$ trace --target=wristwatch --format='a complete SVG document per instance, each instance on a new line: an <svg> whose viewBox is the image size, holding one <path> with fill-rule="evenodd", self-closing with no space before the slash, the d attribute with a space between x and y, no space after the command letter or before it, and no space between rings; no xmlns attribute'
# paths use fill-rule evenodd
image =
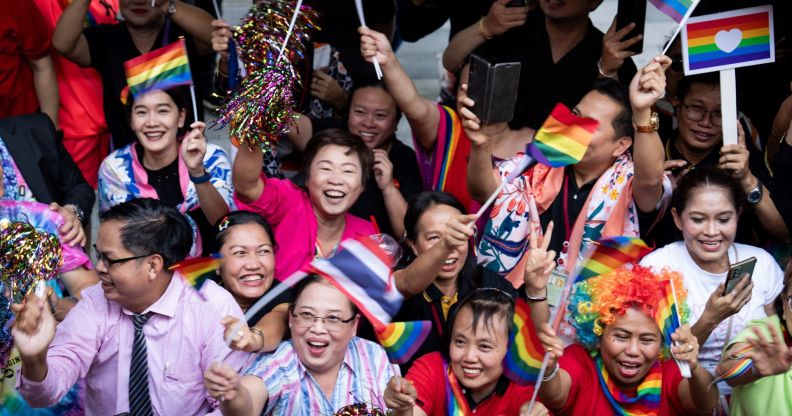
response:
<svg viewBox="0 0 792 416"><path fill-rule="evenodd" d="M63 206L72 210L79 221L82 222L85 220L85 214L82 209L78 206L73 204L67 204Z"/></svg>
<svg viewBox="0 0 792 416"><path fill-rule="evenodd" d="M648 133L657 131L659 128L659 117L658 113L653 111L650 116L649 123L648 125L638 125L633 118L633 123L635 127L638 132Z"/></svg>
<svg viewBox="0 0 792 416"><path fill-rule="evenodd" d="M747 194L747 201L750 205L754 205L758 204L761 200L763 195L762 186L761 182L757 181L757 185L751 190Z"/></svg>

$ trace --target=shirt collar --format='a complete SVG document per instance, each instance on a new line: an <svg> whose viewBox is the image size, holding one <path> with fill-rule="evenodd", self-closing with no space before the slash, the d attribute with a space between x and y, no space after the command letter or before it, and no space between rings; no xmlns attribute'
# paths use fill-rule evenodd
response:
<svg viewBox="0 0 792 416"><path fill-rule="evenodd" d="M182 276L179 272L174 272L172 276L169 284L162 296L156 301L141 313L144 314L151 312L155 314L166 316L172 319L175 315L180 298L185 286ZM128 314L135 314L125 309L124 312Z"/></svg>
<svg viewBox="0 0 792 416"><path fill-rule="evenodd" d="M444 295L436 285L432 283L424 290L423 295L424 300L428 302L428 303L432 303L436 301L441 299Z"/></svg>
<svg viewBox="0 0 792 416"><path fill-rule="evenodd" d="M493 396L502 397L504 396L509 385L510 381L505 375L501 375L501 376L498 380L494 390L487 396L483 399L477 403L474 402L470 393L468 389L464 389L465 398L471 409L475 408L476 406L481 404L492 398Z"/></svg>

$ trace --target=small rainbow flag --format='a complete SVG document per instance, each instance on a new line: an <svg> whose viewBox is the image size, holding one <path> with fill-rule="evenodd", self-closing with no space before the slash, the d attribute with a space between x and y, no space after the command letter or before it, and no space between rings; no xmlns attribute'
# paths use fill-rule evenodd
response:
<svg viewBox="0 0 792 416"><path fill-rule="evenodd" d="M586 280L592 277L602 275L612 271L627 263L635 262L652 250L639 238L624 236L617 236L602 239L597 242L594 250L585 263L575 280L575 283Z"/></svg>
<svg viewBox="0 0 792 416"><path fill-rule="evenodd" d="M693 6L694 0L649 0L650 3L655 6L658 10L672 18L676 23L681 23L688 10Z"/></svg>
<svg viewBox="0 0 792 416"><path fill-rule="evenodd" d="M124 67L130 92L133 95L138 95L153 89L165 89L185 85L192 85L192 80L185 42L183 38L166 46L124 62Z"/></svg>
<svg viewBox="0 0 792 416"><path fill-rule="evenodd" d="M657 311L655 314L655 319L663 337L666 346L670 346L674 345L671 336L681 325L681 321L675 299L672 286L670 281L665 281L664 286L665 294L657 306Z"/></svg>
<svg viewBox="0 0 792 416"><path fill-rule="evenodd" d="M529 305L522 299L517 299L510 335L509 347L503 363L504 373L508 378L520 385L526 385L536 382L543 361L543 357L545 352L538 337L530 316L531 310Z"/></svg>
<svg viewBox="0 0 792 416"><path fill-rule="evenodd" d="M383 330L377 333L380 343L384 348L391 362L397 364L404 364L412 357L428 336L431 329L431 321L412 321L410 322L393 322L386 325Z"/></svg>
<svg viewBox="0 0 792 416"><path fill-rule="evenodd" d="M772 23L772 8L768 6L757 7L691 18L685 28L683 34L687 44L686 57L686 74L711 71L774 61L774 51Z"/></svg>
<svg viewBox="0 0 792 416"><path fill-rule="evenodd" d="M539 162L552 167L558 167L578 163L585 154L593 134L597 130L598 124L596 120L575 115L564 104L558 103L541 127L536 133L533 141L529 144L526 152Z"/></svg>
<svg viewBox="0 0 792 416"><path fill-rule="evenodd" d="M215 275L215 271L220 267L222 261L217 253L210 257L206 257L187 259L168 268L169 271L179 271L186 282L199 291L205 282Z"/></svg>

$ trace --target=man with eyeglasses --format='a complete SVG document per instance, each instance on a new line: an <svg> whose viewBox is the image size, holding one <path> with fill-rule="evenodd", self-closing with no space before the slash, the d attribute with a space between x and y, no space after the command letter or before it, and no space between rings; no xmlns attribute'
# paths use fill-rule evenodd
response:
<svg viewBox="0 0 792 416"><path fill-rule="evenodd" d="M208 280L199 294L186 284L180 274L168 269L187 255L192 243L192 230L182 214L154 199L136 199L111 208L102 215L95 248L97 260L96 269L101 283L82 291L82 299L55 331L54 319L45 303L32 295L16 311L19 317L12 333L22 361L21 375L17 388L31 406L40 407L55 404L79 378L86 379L86 414L176 415L205 414L217 403L207 395L201 376L212 362L221 361L234 368L240 368L247 353L233 352L225 345L219 317L231 315L242 319L242 312L230 294Z"/></svg>
<svg viewBox="0 0 792 416"><path fill-rule="evenodd" d="M739 144L723 146L723 125L719 77L717 72L683 77L671 88L677 95L670 100L673 105L673 118L661 117L660 133L664 143L666 168L676 180L691 169L704 166L717 167L726 171L738 182L746 195L746 209L741 216L736 237L737 242L761 246L770 240L785 241L789 238L788 230L767 191L773 188L772 178L764 161L756 130L747 117L740 113L738 128ZM681 239L681 234L673 223L669 212L652 231L648 239L661 246ZM669 73L674 71L673 61Z"/></svg>

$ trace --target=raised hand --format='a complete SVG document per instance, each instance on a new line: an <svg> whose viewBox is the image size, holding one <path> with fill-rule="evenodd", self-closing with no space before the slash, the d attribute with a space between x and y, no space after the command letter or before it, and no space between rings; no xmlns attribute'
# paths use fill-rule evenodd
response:
<svg viewBox="0 0 792 416"><path fill-rule="evenodd" d="M720 151L720 157L718 163L718 168L725 171L742 185L744 189L751 189L756 186L754 178L749 169L749 152L747 148L745 134L740 121L735 121L737 124L738 140L738 144L732 144L723 146Z"/></svg>
<svg viewBox="0 0 792 416"><path fill-rule="evenodd" d="M190 125L191 130L184 138L181 147L181 154L191 176L196 177L203 176L205 172L203 161L207 148L207 142L206 138L203 134L205 127L205 123L197 121Z"/></svg>
<svg viewBox="0 0 792 416"><path fill-rule="evenodd" d="M388 38L383 34L363 26L358 28L358 32L361 36L361 55L367 62L372 63L376 57L381 66L386 66L395 60L395 56Z"/></svg>
<svg viewBox="0 0 792 416"><path fill-rule="evenodd" d="M417 396L417 392L411 381L398 376L393 376L387 384L383 399L388 409L393 409L398 415L401 412L411 412L416 403Z"/></svg>
<svg viewBox="0 0 792 416"><path fill-rule="evenodd" d="M541 239L535 229L531 227L529 251L524 274L524 281L528 294L533 297L539 297L544 296L549 278L556 265L555 260L556 253L552 250L548 250L554 226L552 220L548 225Z"/></svg>
<svg viewBox="0 0 792 416"><path fill-rule="evenodd" d="M232 38L232 34L230 30L230 25L222 19L218 20L213 20L211 24L213 28L211 40L212 45L212 49L214 52L219 54L222 60L227 60L228 58L229 43Z"/></svg>
<svg viewBox="0 0 792 416"><path fill-rule="evenodd" d="M59 229L59 237L61 242L73 246L84 246L87 240L84 230L81 223L74 210L68 206L62 206L55 202L52 202L49 206L50 210L58 212L64 219L64 223Z"/></svg>
<svg viewBox="0 0 792 416"><path fill-rule="evenodd" d="M544 322L538 325L538 332L537 334L545 351L551 355L548 364L548 371L551 371L557 364L558 360L563 354L564 345L563 342L556 334L549 323Z"/></svg>
<svg viewBox="0 0 792 416"><path fill-rule="evenodd" d="M509 29L523 25L526 21L528 12L530 11L530 7L506 7L511 0L496 0L491 6L487 15L484 19L483 26L485 32L492 36L497 36L503 34Z"/></svg>
<svg viewBox="0 0 792 416"><path fill-rule="evenodd" d="M311 83L311 94L318 99L327 103L338 109L342 109L346 106L347 100L346 92L333 77L323 70L318 70L313 72L313 75Z"/></svg>
<svg viewBox="0 0 792 416"><path fill-rule="evenodd" d="M508 123L499 123L483 124L479 118L471 110L475 103L471 98L467 96L468 84L461 84L457 98L458 113L462 120L462 124L467 136L475 146L485 146L491 144L494 136L508 128Z"/></svg>
<svg viewBox="0 0 792 416"><path fill-rule="evenodd" d="M52 314L46 298L39 299L35 294L31 293L26 296L23 304L13 304L11 308L13 312L17 314L17 319L12 329L12 335L14 339L14 344L23 360L28 357L40 357L46 355L48 347L54 337L55 333L56 322Z"/></svg>
<svg viewBox="0 0 792 416"><path fill-rule="evenodd" d="M221 400L232 400L238 396L241 384L239 374L231 367L222 363L214 363L204 372L204 383L208 393L212 397Z"/></svg>
<svg viewBox="0 0 792 416"><path fill-rule="evenodd" d="M616 28L616 19L615 15L612 24L603 38L603 44L600 65L601 71L608 76L615 76L627 58L634 56L636 53L626 49L640 41L644 36L640 34L630 39L624 39L635 26L635 23L631 23L617 31Z"/></svg>
<svg viewBox="0 0 792 416"><path fill-rule="evenodd" d="M229 347L235 350L249 352L258 352L263 346L263 340L256 336L243 321L237 330L237 324L241 321L237 318L232 316L226 316L219 321L225 328L223 336L225 340L231 339ZM236 330L235 335L230 332Z"/></svg>
<svg viewBox="0 0 792 416"><path fill-rule="evenodd" d="M373 149L374 161L373 168L375 180L379 189L384 193L389 187L394 186L393 179L393 165L388 156L387 152L382 149Z"/></svg>
<svg viewBox="0 0 792 416"><path fill-rule="evenodd" d="M686 324L679 327L671 336L672 340L675 341L675 345L671 346L670 349L675 358L680 361L686 361L689 365L691 371L695 371L698 366L699 343L696 337L692 333L689 325Z"/></svg>
<svg viewBox="0 0 792 416"><path fill-rule="evenodd" d="M452 251L467 244L474 235L475 231L473 225L476 218L475 214L470 214L466 215L458 215L450 219L447 224L447 229L444 240L447 248Z"/></svg>
<svg viewBox="0 0 792 416"><path fill-rule="evenodd" d="M724 287L724 283L720 284L710 296L706 304L701 320L712 323L715 326L729 317L739 312L751 299L753 285L749 274L744 274L738 283L729 294L723 295Z"/></svg>
<svg viewBox="0 0 792 416"><path fill-rule="evenodd" d="M636 112L649 109L661 98L665 95L666 81L665 71L670 65L672 61L669 57L661 55L654 58L643 68L637 72L630 84L629 91L632 108Z"/></svg>
<svg viewBox="0 0 792 416"><path fill-rule="evenodd" d="M521 406L519 416L545 416L549 415L548 409L540 402L536 401L533 407L529 413L528 409L530 402L530 400Z"/></svg>
<svg viewBox="0 0 792 416"><path fill-rule="evenodd" d="M752 359L755 371L762 377L786 373L792 366L792 348L788 347L778 330L773 326L768 326L772 337L768 340L757 327L751 328L756 338L750 338L745 341L754 349L747 352L746 356Z"/></svg>

